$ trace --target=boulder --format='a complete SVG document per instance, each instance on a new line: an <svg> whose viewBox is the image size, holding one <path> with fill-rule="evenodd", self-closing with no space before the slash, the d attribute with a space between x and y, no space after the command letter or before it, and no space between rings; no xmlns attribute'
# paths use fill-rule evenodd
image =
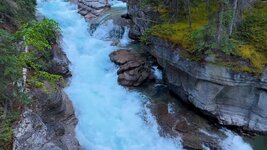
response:
<svg viewBox="0 0 267 150"><path fill-rule="evenodd" d="M86 19L91 20L98 17L99 16L106 10L110 8L110 6L107 0L79 0L78 3L78 7L79 11L78 11L82 16L86 16Z"/></svg>
<svg viewBox="0 0 267 150"><path fill-rule="evenodd" d="M151 66L147 63L145 59L140 56L139 54L129 51L131 50L126 50L120 49L122 50L118 50L111 53L110 56L111 61L118 65L119 65L119 70L117 71L118 77L118 81L121 85L126 86L130 86L128 87L135 86L133 87L139 86L146 81L154 79L154 77L151 70Z"/></svg>
<svg viewBox="0 0 267 150"><path fill-rule="evenodd" d="M22 116L20 121L14 130L14 135L15 139L13 144L14 150L23 150L27 149L36 150L42 149L43 150L48 150L53 149L58 150L62 149L67 150L79 150L80 148L78 141L75 137L75 133L74 129L77 123L77 119L75 118L75 114L71 102L68 97L62 89L56 92L51 92L54 88L50 87L47 82L46 88L49 92L44 92L42 88L39 88L31 91L34 101L32 102L31 109L25 110Z"/></svg>

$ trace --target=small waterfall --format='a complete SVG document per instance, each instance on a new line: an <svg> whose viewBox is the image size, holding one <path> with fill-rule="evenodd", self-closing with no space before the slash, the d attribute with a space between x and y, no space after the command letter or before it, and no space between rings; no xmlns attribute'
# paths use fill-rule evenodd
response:
<svg viewBox="0 0 267 150"><path fill-rule="evenodd" d="M92 36L88 33L87 24L83 17L77 13L77 7L64 0L55 0L51 1L43 0L38 0L38 11L47 17L54 20L59 23L63 37L61 45L66 53L72 64L70 67L73 75L69 86L65 89L73 103L79 121L76 129L77 137L80 143L84 148L92 150L176 150L183 149L179 139L164 138L159 135L159 128L154 117L146 106L148 100L141 94L136 92L132 92L118 85L117 80L117 68L109 59L108 55L119 47L111 46L112 41L104 40L111 28L112 22L107 22L107 25L100 26ZM248 150L252 149L249 145L244 142L242 138L229 131L225 131L227 138L220 143L221 147L226 150L233 150L237 149ZM127 45L130 41L127 36L130 29L126 28L123 37L120 41L122 46ZM126 7L125 3L115 0L110 0L111 7ZM162 79L162 73L158 69L154 67L155 74L158 79ZM203 148L208 149L204 145Z"/></svg>
<svg viewBox="0 0 267 150"><path fill-rule="evenodd" d="M123 2L119 0L109 0L109 5L110 3L111 7L126 7L126 3Z"/></svg>
<svg viewBox="0 0 267 150"><path fill-rule="evenodd" d="M225 129L222 129L222 130L227 136L227 138L220 143L220 147L221 146L223 150L252 150L252 148L249 144L245 143L241 137L235 134L229 130Z"/></svg>
<svg viewBox="0 0 267 150"><path fill-rule="evenodd" d="M128 27L124 27L124 32L121 40L120 41L120 46L124 47L125 46L126 46L130 43L131 39L130 40L128 36L129 32L129 28Z"/></svg>
<svg viewBox="0 0 267 150"><path fill-rule="evenodd" d="M77 137L81 145L87 149L94 150L160 150L164 149L169 150L177 150L182 149L179 139L164 138L159 135L158 126L154 118L145 106L148 100L142 95L138 93L129 91L118 85L117 80L116 67L109 59L108 55L117 48L110 45L111 41L103 41L96 37L97 35L92 36L88 33L86 21L78 14L75 6L63 0L44 1L38 0L38 10L47 17L55 20L60 26L63 40L61 44L72 64L70 67L73 75L69 87L66 88L66 91L73 103L79 121L76 129ZM113 1L115 7L122 2ZM107 29L103 29L100 33L108 32Z"/></svg>

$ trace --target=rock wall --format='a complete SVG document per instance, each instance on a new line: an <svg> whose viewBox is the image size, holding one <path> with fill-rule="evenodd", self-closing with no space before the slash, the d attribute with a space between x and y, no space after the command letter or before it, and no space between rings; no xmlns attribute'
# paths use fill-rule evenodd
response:
<svg viewBox="0 0 267 150"><path fill-rule="evenodd" d="M131 27L129 32L129 36L130 38L135 40L139 40L139 37L145 32L147 28L153 25L158 22L159 18L159 14L152 9L152 8L148 6L144 7L141 2L141 0L129 0L127 1L128 7L128 12L129 16L132 21Z"/></svg>
<svg viewBox="0 0 267 150"><path fill-rule="evenodd" d="M153 41L154 48L150 49L149 52L156 58L158 62L164 69L164 70L169 88L172 92L182 98L184 101L192 104L207 114L217 118L222 125L230 125L241 126L245 129L266 132L267 130L267 68L261 78L245 73L238 73L224 67L211 64L193 62L180 56L180 49L174 46L173 44L158 38L154 38L150 41Z"/></svg>
<svg viewBox="0 0 267 150"><path fill-rule="evenodd" d="M232 71L224 67L211 64L194 62L184 58L180 54L180 50L177 46L162 39L153 37L149 40L152 42L153 47L147 50L157 59L159 64L163 67L164 73L170 90L175 94L182 98L183 101L192 104L207 114L218 119L221 124L228 125L240 126L245 129L263 132L267 132L267 68L261 77L257 77L246 73L240 73ZM130 34L129 36L134 39L143 34L145 30L151 26L148 20L154 20L156 14L146 14L149 9L141 7L140 3L132 0L128 0L128 12L132 19L133 24L131 25Z"/></svg>
<svg viewBox="0 0 267 150"><path fill-rule="evenodd" d="M25 109L21 117L21 119L14 130L14 137L13 150L76 150L81 149L79 144L75 136L75 131L74 131L77 121L72 104L68 97L63 90L63 85L52 85L48 82L46 82L45 87L45 91L43 87L38 88L32 87L29 90L32 96L33 101L29 107ZM56 45L52 49L53 54L53 58L51 61L52 66L47 70L51 73L62 75L66 79L70 74L68 66L69 65L69 61L62 49Z"/></svg>
<svg viewBox="0 0 267 150"><path fill-rule="evenodd" d="M78 4L79 13L84 16L85 16L85 18L89 20L94 19L101 15L103 12L109 8L110 8L110 6L108 2L108 0L77 0L79 1L75 3L79 3Z"/></svg>

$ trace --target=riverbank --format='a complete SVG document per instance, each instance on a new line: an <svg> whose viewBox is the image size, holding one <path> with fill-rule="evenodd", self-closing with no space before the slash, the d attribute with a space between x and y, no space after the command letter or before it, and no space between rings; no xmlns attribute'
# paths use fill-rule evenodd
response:
<svg viewBox="0 0 267 150"><path fill-rule="evenodd" d="M178 99L169 93L168 87L162 79L166 75L162 75L155 65L154 60L150 60L156 81L146 83L139 88L127 88L119 86L117 82L117 67L109 59L109 54L120 48L130 49L134 52L141 51L140 55L152 57L147 53L147 49L143 50L135 44L128 45L130 41L127 36L129 29L116 21L116 17L112 17L112 5L110 12L111 17L100 18L96 27L88 32L88 24L82 16L78 15L78 11L77 6L64 1L58 0L54 1L39 1L39 9L42 14L58 22L61 29L62 37L61 48L66 54L64 60L68 58L72 64L67 63L64 67L70 65L70 69L73 76L70 79L69 85L65 88L66 94L70 97L70 101L61 89L56 94L56 101L51 101L51 98L45 98L45 105L39 105L46 115L41 115L51 126L53 130L52 134L63 138L65 133L73 138L73 128L76 124L76 120L73 116L74 112L69 102L72 101L78 121L76 128L76 136L82 146L86 149L94 149L98 150L109 149L125 149L129 150L144 149L160 149L164 148L169 150L186 148L191 149L203 149L207 147L218 149L251 149L251 146L244 142L240 136L228 130L220 128L221 126L208 119L204 116L198 115L198 111L193 110L182 103L177 102ZM75 139L68 139L69 143L63 148L57 145L58 139L56 139L57 142L48 143L45 148L58 147L64 149L70 148L68 146L76 146ZM46 140L46 128L43 123L38 122L38 130L41 135L32 136ZM40 119L28 111L24 116L33 118L39 121ZM71 130L64 130L64 125L71 125ZM118 5L113 6L125 6L125 3L115 1ZM127 8L123 7L115 10L117 14L122 10ZM59 145L63 142L59 140ZM72 150L77 148L71 147ZM57 67L61 68L57 63Z"/></svg>
<svg viewBox="0 0 267 150"><path fill-rule="evenodd" d="M151 27L157 25L158 22L153 22L153 20L160 20L156 17L161 14L151 6L143 7L144 3L138 2L128 1L128 14L131 16L132 24L130 31L130 37L136 40L138 37L145 38L150 45L147 49L148 52L156 58L158 63L163 69L169 89L175 94L181 98L184 102L192 104L204 113L217 119L220 124L241 127L246 130L250 130L265 133L267 130L266 121L267 112L265 111L267 95L266 68L260 76L244 72L237 71L222 65L216 64L215 59L213 60L212 56L206 58L202 61L195 61L185 56L183 48L178 44L159 36L148 36L146 32ZM200 55L194 55L194 57L200 57Z"/></svg>
<svg viewBox="0 0 267 150"><path fill-rule="evenodd" d="M25 106L23 110L19 123L18 121L14 130L14 135L13 150L24 150L26 149L37 150L41 149L46 150L54 149L71 150L77 150L81 149L80 145L76 138L75 129L78 121L75 115L72 103L64 91L64 87L68 84L68 79L71 75L69 68L70 63L68 59L60 46L58 45L60 40L60 35L56 43L51 50L52 54L52 59L47 62L52 64L48 70L52 74L56 74L64 77L60 83L52 83L48 80L42 81L44 85L39 87L33 86L27 86L28 93L32 96L30 105Z"/></svg>

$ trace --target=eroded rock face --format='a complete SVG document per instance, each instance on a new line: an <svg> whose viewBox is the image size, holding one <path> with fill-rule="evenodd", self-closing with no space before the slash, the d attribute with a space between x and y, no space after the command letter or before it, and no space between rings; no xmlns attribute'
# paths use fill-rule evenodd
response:
<svg viewBox="0 0 267 150"><path fill-rule="evenodd" d="M119 75L118 77L118 81L121 85L126 86L138 86L145 82L146 81L154 79L154 77L151 71L151 66L147 63L145 59L140 56L139 54L132 52L128 50L122 50L115 51L110 54L110 57L111 61L119 65L120 68L119 69L117 73Z"/></svg>
<svg viewBox="0 0 267 150"><path fill-rule="evenodd" d="M245 129L263 132L267 132L267 87L266 72L260 77L245 73L240 72L238 73L224 67L206 63L203 64L191 61L182 57L179 53L180 49L174 46L173 44L158 38L152 38L154 48L149 50L152 55L156 57L159 64L164 68L169 88L172 92L181 97L183 101L192 104L207 114L218 119L221 124L226 125L233 125L242 127Z"/></svg>
<svg viewBox="0 0 267 150"><path fill-rule="evenodd" d="M14 138L13 149L17 150L77 150L81 149L79 144L75 136L74 130L77 122L72 104L68 97L63 90L63 85L52 85L48 82L45 82L45 87L37 88L33 87L29 90L32 96L32 101L31 106L24 111L20 121L14 130ZM48 70L50 73L62 75L64 77L70 76L68 65L69 65L69 61L63 51L56 45L53 49L53 57L51 61L51 68Z"/></svg>
<svg viewBox="0 0 267 150"><path fill-rule="evenodd" d="M131 27L129 33L129 37L134 40L139 40L140 36L150 27L156 24L154 23L157 23L160 15L158 12L154 11L154 9L153 8L148 6L144 7L142 7L141 0L129 0L127 1L128 7L128 14L127 18L130 18L132 21Z"/></svg>
<svg viewBox="0 0 267 150"><path fill-rule="evenodd" d="M70 63L70 62L67 57L66 55L59 46L60 45L56 44L54 46L53 44L52 54L53 59L51 61L51 66L48 70L49 72L54 74L61 75L64 77L70 77L71 75L70 70L69 72L69 67L68 67Z"/></svg>
<svg viewBox="0 0 267 150"><path fill-rule="evenodd" d="M59 91L50 95L42 91L42 89L38 89L33 91L34 101L31 109L27 109L23 114L21 119L14 131L15 138L13 148L15 150L27 150L25 149L38 150L40 149L45 150L57 149L70 150L76 150L80 149L79 143L75 137L74 129L77 122L71 102L68 97L63 91Z"/></svg>
<svg viewBox="0 0 267 150"><path fill-rule="evenodd" d="M152 36L151 40L153 47L147 50L157 59L159 64L163 67L164 72L170 90L175 94L182 98L182 100L193 105L209 115L218 119L221 124L226 125L231 125L240 126L245 129L263 132L267 132L267 68L261 77L258 77L250 74L234 72L224 67L207 63L203 64L191 61L182 57L180 54L180 49L174 44ZM133 23L130 30L130 38L134 39L138 39L139 36L143 34L146 29L150 27L152 23L148 20L156 20L157 15L153 13L145 13L151 9L140 7L140 1L130 0L128 2L128 13L131 18Z"/></svg>

